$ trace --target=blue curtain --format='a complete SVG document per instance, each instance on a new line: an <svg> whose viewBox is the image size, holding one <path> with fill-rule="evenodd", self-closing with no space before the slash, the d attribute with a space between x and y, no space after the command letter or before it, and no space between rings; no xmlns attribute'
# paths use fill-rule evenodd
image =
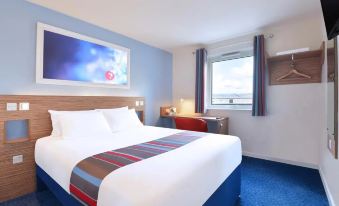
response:
<svg viewBox="0 0 339 206"><path fill-rule="evenodd" d="M204 99L205 95L204 89L205 85L205 73L207 66L207 50L203 48L199 49L197 49L195 54L196 56L196 75L195 94L195 112L198 113L204 113L205 111Z"/></svg>
<svg viewBox="0 0 339 206"><path fill-rule="evenodd" d="M265 45L264 41L265 41L264 35L259 35L254 37L254 63L253 84L253 97L252 112L252 116L265 116L266 112L266 103L265 88L266 68L265 49Z"/></svg>

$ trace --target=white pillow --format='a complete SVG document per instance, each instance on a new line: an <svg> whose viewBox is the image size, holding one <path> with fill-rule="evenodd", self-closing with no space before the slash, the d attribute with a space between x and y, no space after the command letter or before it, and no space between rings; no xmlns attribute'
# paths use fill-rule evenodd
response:
<svg viewBox="0 0 339 206"><path fill-rule="evenodd" d="M112 112L113 114L113 112L128 111L128 106L124 106L126 107L115 108L105 109L95 109L98 111L102 111L100 112L107 111Z"/></svg>
<svg viewBox="0 0 339 206"><path fill-rule="evenodd" d="M95 111L84 113L68 113L60 114L59 117L60 124L62 133L62 137L66 139L69 138L96 138L104 136L111 136L110 128L105 118L101 112Z"/></svg>
<svg viewBox="0 0 339 206"><path fill-rule="evenodd" d="M115 110L109 109L103 109L105 110L100 110L103 114L107 121L112 132L116 132L124 130L131 128L142 126L142 124L139 119L134 109L130 110L126 109L118 109L120 110L114 109Z"/></svg>
<svg viewBox="0 0 339 206"><path fill-rule="evenodd" d="M61 128L60 124L59 117L61 114L69 113L73 114L84 113L92 112L95 110L91 110L75 111L62 111L48 110L51 116L52 127L52 131L51 136L57 137L61 137L62 135Z"/></svg>
<svg viewBox="0 0 339 206"><path fill-rule="evenodd" d="M129 112L131 116L130 122L131 121L130 123L132 127L138 127L143 126L143 123L140 121L139 117L136 112L135 109L129 109Z"/></svg>

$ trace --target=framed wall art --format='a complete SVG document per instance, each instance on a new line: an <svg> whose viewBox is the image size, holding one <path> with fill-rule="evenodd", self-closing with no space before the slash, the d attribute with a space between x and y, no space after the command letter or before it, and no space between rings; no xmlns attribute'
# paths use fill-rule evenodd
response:
<svg viewBox="0 0 339 206"><path fill-rule="evenodd" d="M73 32L44 24L38 22L37 29L36 80L39 84L69 85L78 86L96 86L103 87L124 88L128 89L130 86L130 49L103 41Z"/></svg>

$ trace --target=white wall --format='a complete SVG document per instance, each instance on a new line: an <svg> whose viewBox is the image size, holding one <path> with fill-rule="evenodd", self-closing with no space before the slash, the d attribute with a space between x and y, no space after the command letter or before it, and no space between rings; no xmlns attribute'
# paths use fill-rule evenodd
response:
<svg viewBox="0 0 339 206"><path fill-rule="evenodd" d="M183 113L194 113L194 104L195 82L195 56L193 52L202 45L197 45L195 46L180 47L173 50L173 81L172 88L173 104L178 108L178 112ZM184 99L184 102L180 101L180 99Z"/></svg>
<svg viewBox="0 0 339 206"><path fill-rule="evenodd" d="M289 163L312 167L317 167L319 152L319 137L322 136L323 126L321 121L324 112L322 108L324 96L320 84L306 84L302 85L270 86L267 91L267 106L268 114L264 117L252 117L250 111L214 110L209 111L209 115L215 115L228 116L230 119L229 123L230 130L230 134L238 136L242 141L243 151L245 155L253 156L266 159L266 158Z"/></svg>
<svg viewBox="0 0 339 206"><path fill-rule="evenodd" d="M323 133L320 144L320 162L319 166L321 175L324 183L325 183L325 188L330 201L332 206L339 205L339 160L334 159L334 158L329 151L327 147L327 134L325 129ZM327 58L325 58L325 63L323 69L323 77L327 77ZM323 82L324 88L323 86L324 93L327 93L328 91L327 85L325 81ZM326 40L326 33L324 25L323 26L323 38L325 42ZM326 108L328 104L325 104L325 106L324 110L326 111L328 109ZM326 123L326 119L324 122ZM326 129L326 125L324 126Z"/></svg>
<svg viewBox="0 0 339 206"><path fill-rule="evenodd" d="M227 116L230 118L230 133L241 138L244 152L251 155L283 161L311 167L317 167L319 160L319 138L322 134L324 127L325 111L323 110L325 97L322 84L305 84L301 85L267 86L267 101L268 115L265 117L251 117L250 111L239 111L211 110L208 114ZM263 29L254 33L274 33L274 38L267 40L267 50L270 56L280 51L304 47L309 47L312 49L319 49L322 40L321 25L322 20L319 14L314 16L286 22ZM185 48L180 48L173 51L173 104L179 108L181 105L179 100L182 96L191 108L183 108L185 113L193 112L194 108L195 58L192 54L195 48L193 45ZM229 40L219 43L224 45L236 43L240 41L252 41L253 35L249 35L237 39Z"/></svg>

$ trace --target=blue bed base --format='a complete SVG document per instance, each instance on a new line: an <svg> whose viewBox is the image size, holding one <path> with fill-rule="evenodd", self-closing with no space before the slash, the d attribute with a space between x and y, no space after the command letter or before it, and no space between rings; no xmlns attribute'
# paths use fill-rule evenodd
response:
<svg viewBox="0 0 339 206"><path fill-rule="evenodd" d="M204 204L203 206L234 206L237 202L240 196L241 169L239 165L223 183L212 195ZM38 166L36 166L37 180L37 187L38 191L42 191L48 189L52 192L61 203L65 206L82 206L75 198L70 195L43 170Z"/></svg>

